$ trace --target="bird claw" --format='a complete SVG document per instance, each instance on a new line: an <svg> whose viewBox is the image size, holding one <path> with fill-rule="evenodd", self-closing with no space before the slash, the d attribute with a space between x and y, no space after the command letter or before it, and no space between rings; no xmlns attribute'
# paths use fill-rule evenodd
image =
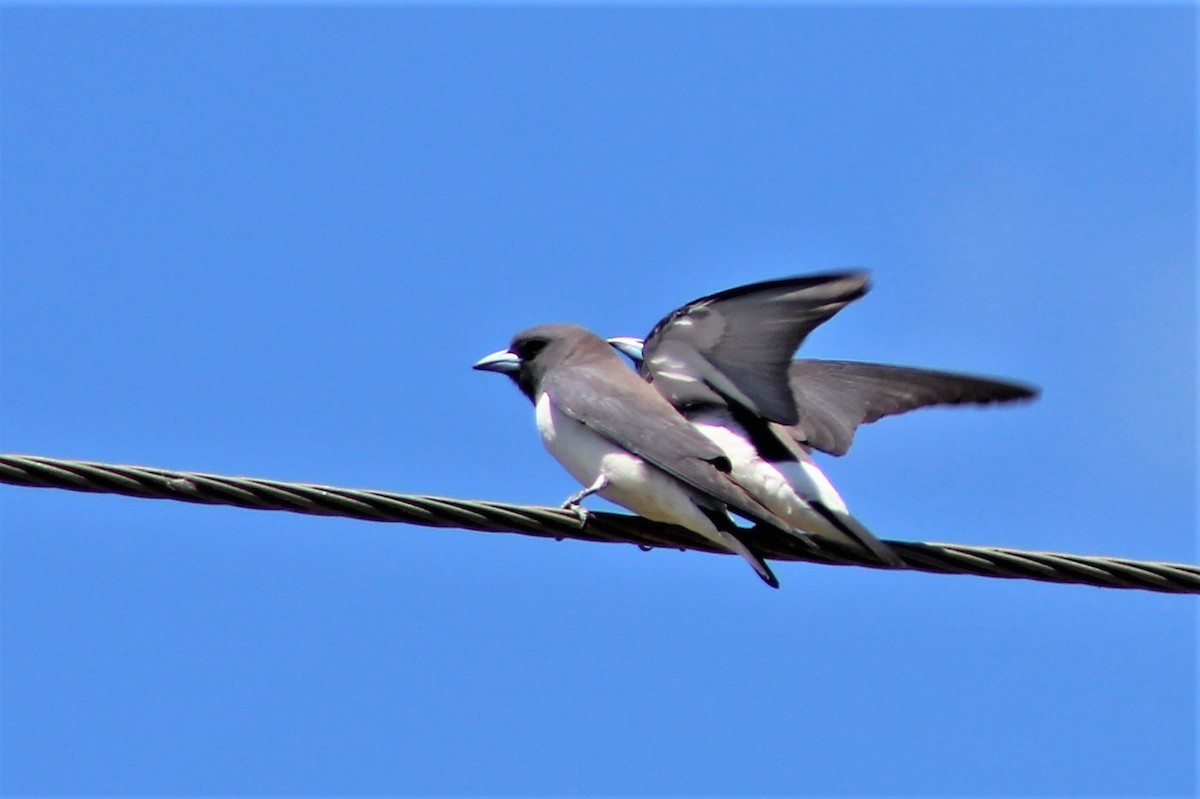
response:
<svg viewBox="0 0 1200 799"><path fill-rule="evenodd" d="M561 509L573 511L579 520L581 528L585 526L589 520L590 514L589 510L580 503L580 499L570 498L561 505Z"/></svg>

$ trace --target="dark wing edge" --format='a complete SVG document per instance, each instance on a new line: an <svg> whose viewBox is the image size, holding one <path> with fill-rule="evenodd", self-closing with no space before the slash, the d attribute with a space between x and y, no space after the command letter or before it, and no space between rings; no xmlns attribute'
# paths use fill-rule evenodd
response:
<svg viewBox="0 0 1200 799"><path fill-rule="evenodd" d="M798 424L786 428L789 436L797 442L836 456L844 455L850 448L859 425L920 408L939 405L988 404L1028 400L1038 396L1039 390L1032 386L994 378L900 366L850 361L796 360L790 367L790 383L800 417Z"/></svg>

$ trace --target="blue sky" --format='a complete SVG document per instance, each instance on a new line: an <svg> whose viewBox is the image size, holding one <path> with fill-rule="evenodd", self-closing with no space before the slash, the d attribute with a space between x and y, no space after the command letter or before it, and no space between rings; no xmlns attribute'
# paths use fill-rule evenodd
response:
<svg viewBox="0 0 1200 799"><path fill-rule="evenodd" d="M1001 374L1041 385L1041 400L1008 410L928 410L863 428L849 457L822 462L854 511L881 536L1195 562L1195 11L1187 7L844 7L38 7L7 5L0 13L0 450L535 504L556 504L578 487L540 447L528 403L504 380L468 368L528 324L574 320L607 335L638 335L683 301L748 281L850 266L874 270L874 291L811 337L806 353ZM1194 795L1196 781L1196 602L1190 598L1008 581L780 564L781 591L769 591L736 559L6 487L2 491L2 791L15 794Z"/></svg>

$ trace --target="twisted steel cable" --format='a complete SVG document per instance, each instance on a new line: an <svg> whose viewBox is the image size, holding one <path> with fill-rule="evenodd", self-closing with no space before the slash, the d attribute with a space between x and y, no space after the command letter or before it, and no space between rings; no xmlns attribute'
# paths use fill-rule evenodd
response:
<svg viewBox="0 0 1200 799"><path fill-rule="evenodd" d="M601 512L578 513L563 509L357 489L23 455L0 455L0 483L139 497L390 522L600 542L631 543L645 548L664 547L728 554L686 529L629 515ZM888 541L909 569L940 574L958 574L1189 594L1200 594L1200 566L981 546ZM744 531L747 542L769 559L885 568L852 552L824 544L812 545L773 529L760 527Z"/></svg>

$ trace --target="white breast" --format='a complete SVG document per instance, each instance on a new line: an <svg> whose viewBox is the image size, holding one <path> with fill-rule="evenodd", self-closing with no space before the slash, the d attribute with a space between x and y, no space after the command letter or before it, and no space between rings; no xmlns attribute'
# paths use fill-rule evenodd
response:
<svg viewBox="0 0 1200 799"><path fill-rule="evenodd" d="M584 486L591 486L602 473L608 477L609 486L598 493L603 497L649 519L680 525L719 542L719 534L709 519L697 507L692 491L678 480L610 441L559 410L548 394L543 393L536 398L535 419L544 444L549 452Z"/></svg>

